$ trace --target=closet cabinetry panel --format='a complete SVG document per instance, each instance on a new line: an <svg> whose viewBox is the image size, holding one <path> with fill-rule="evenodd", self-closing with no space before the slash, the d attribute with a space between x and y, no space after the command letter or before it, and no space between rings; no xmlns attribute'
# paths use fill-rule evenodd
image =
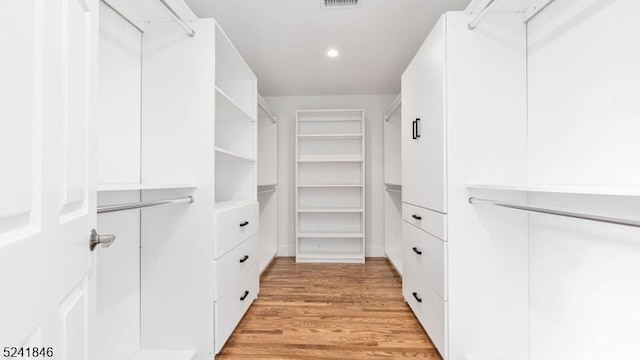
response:
<svg viewBox="0 0 640 360"><path fill-rule="evenodd" d="M403 202L402 207L402 214L404 222L411 224L435 236L444 241L447 241L447 215L409 204Z"/></svg>
<svg viewBox="0 0 640 360"><path fill-rule="evenodd" d="M215 258L218 259L245 240L256 234L258 228L258 203L252 204L231 209L216 212L216 219L215 226L216 230L215 253Z"/></svg>
<svg viewBox="0 0 640 360"><path fill-rule="evenodd" d="M499 236L500 231L512 226L501 213L501 221L487 221L487 215L469 204L470 193L465 184L482 179L489 183L526 179L526 166L522 162L526 153L526 106L526 26L517 14L488 14L476 30L469 30L468 25L474 15L461 12L448 12L441 17L418 51L402 78L402 178L403 296L445 360L472 358L527 359L528 327L528 280L526 231L518 232L511 231L508 236Z"/></svg>
<svg viewBox="0 0 640 360"><path fill-rule="evenodd" d="M447 270L446 266L447 258L447 243L419 229L414 226L404 222L403 227L403 234L405 242L403 257L405 263L410 263L413 269L418 269L418 272L441 298L447 299L447 289L446 276Z"/></svg>
<svg viewBox="0 0 640 360"><path fill-rule="evenodd" d="M239 274L242 274L246 269L251 267L257 257L257 236L253 236L245 241L215 262L216 264L215 300L218 301L225 295L229 288L234 286L235 281L239 280Z"/></svg>
<svg viewBox="0 0 640 360"><path fill-rule="evenodd" d="M403 202L445 213L446 209L445 116L445 103L444 99L445 83L445 17L441 17L402 77L402 147L403 161L402 165L403 193Z"/></svg>

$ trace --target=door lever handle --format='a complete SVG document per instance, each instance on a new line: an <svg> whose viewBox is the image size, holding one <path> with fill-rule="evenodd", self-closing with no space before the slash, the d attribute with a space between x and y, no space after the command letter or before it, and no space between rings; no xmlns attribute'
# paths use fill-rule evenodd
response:
<svg viewBox="0 0 640 360"><path fill-rule="evenodd" d="M103 247L108 247L116 240L116 236L111 234L103 235L99 235L94 228L91 233L90 242L90 251L94 251L97 246L100 245Z"/></svg>

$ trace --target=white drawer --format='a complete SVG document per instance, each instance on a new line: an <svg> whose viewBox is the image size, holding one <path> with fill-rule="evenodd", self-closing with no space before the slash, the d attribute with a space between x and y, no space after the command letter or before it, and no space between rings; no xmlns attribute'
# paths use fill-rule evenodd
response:
<svg viewBox="0 0 640 360"><path fill-rule="evenodd" d="M215 324L215 353L218 354L251 304L256 299L259 289L258 263L254 262L250 267L244 269L238 281L230 287L230 289L220 299L214 303L214 308L215 316L214 320Z"/></svg>
<svg viewBox="0 0 640 360"><path fill-rule="evenodd" d="M420 278L427 282L436 292L443 299L447 300L447 250L448 244L429 233L423 231L403 220L402 236L403 240L403 264L414 264L413 268L417 269Z"/></svg>
<svg viewBox="0 0 640 360"><path fill-rule="evenodd" d="M441 298L419 275L418 270L413 264L403 264L403 294L406 302L407 302L432 341L444 359L447 359L447 334L448 328L447 317L448 303Z"/></svg>
<svg viewBox="0 0 640 360"><path fill-rule="evenodd" d="M257 260L257 240L258 236L254 235L226 254L219 259L215 261L215 301L219 300L228 290L232 285L239 282L244 270L251 267Z"/></svg>
<svg viewBox="0 0 640 360"><path fill-rule="evenodd" d="M259 211L257 201L255 203L222 211L216 211L215 220L216 233L215 244L215 259L218 259L245 240L256 234L258 227Z"/></svg>
<svg viewBox="0 0 640 360"><path fill-rule="evenodd" d="M405 203L402 203L402 216L404 220L433 235L447 242L447 237L446 214L444 214L420 207Z"/></svg>

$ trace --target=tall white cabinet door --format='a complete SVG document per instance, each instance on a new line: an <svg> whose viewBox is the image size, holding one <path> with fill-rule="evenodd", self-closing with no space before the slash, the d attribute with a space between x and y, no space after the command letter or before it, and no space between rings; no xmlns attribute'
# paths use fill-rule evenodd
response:
<svg viewBox="0 0 640 360"><path fill-rule="evenodd" d="M4 356L11 357L15 350L4 351L4 347L31 347L15 357L36 358L33 347L38 347L38 357L54 354L55 359L87 359L88 333L88 272L92 261L89 246L90 229L95 225L96 212L93 152L89 145L94 143L90 121L92 114L96 70L97 0L3 0L0 4L0 42L4 55L0 57L0 97L5 100L0 108L0 255L0 342Z"/></svg>
<svg viewBox="0 0 640 360"><path fill-rule="evenodd" d="M418 116L419 111L418 96L419 81L418 74L419 61L418 62L417 55L404 72L401 79L401 91L402 95L401 112L401 144L402 162L401 166L402 176L402 202L415 202L418 197L418 177L419 177L417 164L420 159L418 145L415 132L415 120Z"/></svg>
<svg viewBox="0 0 640 360"><path fill-rule="evenodd" d="M403 113L403 202L441 212L446 213L446 164L445 160L446 108L445 90L446 14L439 20L420 49L402 79ZM405 96L411 103L406 107L409 112L405 114Z"/></svg>

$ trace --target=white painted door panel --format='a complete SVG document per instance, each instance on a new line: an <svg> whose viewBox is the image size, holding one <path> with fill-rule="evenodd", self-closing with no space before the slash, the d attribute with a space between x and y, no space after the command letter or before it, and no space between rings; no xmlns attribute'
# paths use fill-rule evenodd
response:
<svg viewBox="0 0 640 360"><path fill-rule="evenodd" d="M86 359L88 338L88 275L91 259L88 243L90 230L95 223L95 192L90 145L92 141L90 123L95 72L96 1L72 0L44 1L5 0L0 3L0 42L4 53L0 60L0 96L5 100L0 108L0 237L0 288L4 289L0 301L0 345L5 346L26 346L51 347L57 359Z"/></svg>
<svg viewBox="0 0 640 360"><path fill-rule="evenodd" d="M402 108L403 202L441 212L446 214L446 203L445 134L446 108L445 89L445 16L443 16L434 27L402 77L402 87L403 101Z"/></svg>

